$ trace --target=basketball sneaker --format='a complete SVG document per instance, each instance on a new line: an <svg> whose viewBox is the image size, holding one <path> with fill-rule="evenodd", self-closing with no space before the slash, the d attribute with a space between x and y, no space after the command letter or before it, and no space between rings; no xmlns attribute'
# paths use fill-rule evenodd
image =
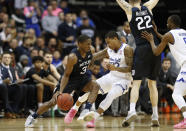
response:
<svg viewBox="0 0 186 131"><path fill-rule="evenodd" d="M94 128L95 126L95 119L94 119L91 121L87 122L86 127L89 128Z"/></svg>
<svg viewBox="0 0 186 131"><path fill-rule="evenodd" d="M84 109L80 114L80 115L77 120L79 121L83 121L85 116L85 114L86 114L90 111L88 109Z"/></svg>
<svg viewBox="0 0 186 131"><path fill-rule="evenodd" d="M159 127L160 125L158 120L158 116L152 115L151 126L154 127Z"/></svg>
<svg viewBox="0 0 186 131"><path fill-rule="evenodd" d="M129 112L127 117L123 120L122 125L124 127L125 127L129 126L131 122L135 120L137 116L136 112Z"/></svg>
<svg viewBox="0 0 186 131"><path fill-rule="evenodd" d="M64 121L66 124L70 124L75 116L77 112L77 110L76 110L72 108L71 108L69 112L67 114L64 119Z"/></svg>
<svg viewBox="0 0 186 131"><path fill-rule="evenodd" d="M186 129L186 118L179 123L175 125L174 126L175 129Z"/></svg>
<svg viewBox="0 0 186 131"><path fill-rule="evenodd" d="M25 127L33 127L34 122L35 120L32 115L29 115L27 119L26 118Z"/></svg>
<svg viewBox="0 0 186 131"><path fill-rule="evenodd" d="M100 115L97 112L91 111L87 113L84 115L84 121L91 121L97 119ZM97 113L97 114L96 113ZM97 115L98 114L98 115Z"/></svg>

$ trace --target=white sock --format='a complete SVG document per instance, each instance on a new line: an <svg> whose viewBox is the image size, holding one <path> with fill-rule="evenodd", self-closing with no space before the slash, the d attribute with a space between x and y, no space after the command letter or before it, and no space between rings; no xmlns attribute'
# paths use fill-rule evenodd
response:
<svg viewBox="0 0 186 131"><path fill-rule="evenodd" d="M42 106L44 104L40 102L39 104L38 102L38 107Z"/></svg>
<svg viewBox="0 0 186 131"><path fill-rule="evenodd" d="M77 106L76 103L72 108L73 110L74 108L77 112L80 106Z"/></svg>
<svg viewBox="0 0 186 131"><path fill-rule="evenodd" d="M99 116L100 118L100 114L97 112L95 112L95 118L96 120Z"/></svg>
<svg viewBox="0 0 186 131"><path fill-rule="evenodd" d="M128 112L136 112L135 107L136 107L136 103L130 103L130 111Z"/></svg>
<svg viewBox="0 0 186 131"><path fill-rule="evenodd" d="M157 106L153 106L155 107L152 107L153 111L153 115L156 116L158 116L158 111Z"/></svg>
<svg viewBox="0 0 186 131"><path fill-rule="evenodd" d="M182 113L184 117L185 120L186 117L186 111Z"/></svg>

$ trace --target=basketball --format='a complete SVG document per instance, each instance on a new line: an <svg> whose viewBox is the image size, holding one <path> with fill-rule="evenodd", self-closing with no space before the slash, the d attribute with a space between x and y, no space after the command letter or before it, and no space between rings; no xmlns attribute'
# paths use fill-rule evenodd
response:
<svg viewBox="0 0 186 131"><path fill-rule="evenodd" d="M74 101L73 102L73 98L70 94L66 93L62 93L64 94L60 94L57 99L57 104L60 109L64 111L66 111L70 109L73 105Z"/></svg>

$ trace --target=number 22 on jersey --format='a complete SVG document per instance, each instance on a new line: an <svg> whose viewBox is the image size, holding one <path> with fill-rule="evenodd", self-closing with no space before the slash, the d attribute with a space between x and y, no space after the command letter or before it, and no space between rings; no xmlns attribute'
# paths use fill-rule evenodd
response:
<svg viewBox="0 0 186 131"><path fill-rule="evenodd" d="M149 16L145 16L143 17L138 17L137 16L136 21L139 23L137 24L138 30L147 29L145 28L150 28L153 26L149 23L151 22L151 17ZM143 23L145 23L145 26L143 26Z"/></svg>

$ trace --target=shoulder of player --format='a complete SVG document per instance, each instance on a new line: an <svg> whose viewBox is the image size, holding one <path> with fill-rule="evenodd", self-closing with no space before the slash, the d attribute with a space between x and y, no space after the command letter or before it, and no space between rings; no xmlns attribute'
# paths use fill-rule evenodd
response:
<svg viewBox="0 0 186 131"><path fill-rule="evenodd" d="M74 53L70 53L68 56L68 61L67 59L68 63L75 64L77 63L78 58L76 54Z"/></svg>

